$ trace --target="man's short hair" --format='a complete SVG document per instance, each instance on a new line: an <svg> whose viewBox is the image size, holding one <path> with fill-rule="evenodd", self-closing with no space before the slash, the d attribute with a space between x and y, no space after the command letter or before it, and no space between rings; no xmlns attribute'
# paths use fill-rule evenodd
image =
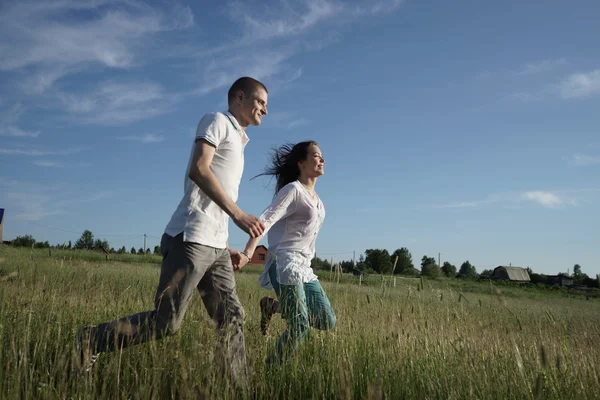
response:
<svg viewBox="0 0 600 400"><path fill-rule="evenodd" d="M257 80L250 77L241 77L234 82L230 88L228 92L228 103L231 104L235 99L237 92L241 90L244 94L248 95L254 92L258 88L262 88L268 93L267 89L264 84Z"/></svg>

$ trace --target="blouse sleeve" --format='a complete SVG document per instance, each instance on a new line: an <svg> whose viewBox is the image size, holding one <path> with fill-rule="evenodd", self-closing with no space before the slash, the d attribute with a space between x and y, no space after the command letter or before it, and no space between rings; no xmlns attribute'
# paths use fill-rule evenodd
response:
<svg viewBox="0 0 600 400"><path fill-rule="evenodd" d="M272 226L278 221L294 213L297 207L296 194L297 196L297 188L292 184L288 184L281 189L277 194L274 200L263 212L259 218L265 227L263 234L264 236Z"/></svg>

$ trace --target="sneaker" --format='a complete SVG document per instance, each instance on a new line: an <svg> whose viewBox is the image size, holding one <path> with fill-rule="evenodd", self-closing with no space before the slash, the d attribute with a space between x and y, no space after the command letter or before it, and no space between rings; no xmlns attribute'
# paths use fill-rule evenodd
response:
<svg viewBox="0 0 600 400"><path fill-rule="evenodd" d="M82 328L77 332L75 350L75 362L76 368L80 371L90 372L93 366L101 353L93 353L91 347L91 332L94 327L90 326L87 326Z"/></svg>
<svg viewBox="0 0 600 400"><path fill-rule="evenodd" d="M279 301L273 298L269 297L264 297L260 300L260 304L261 318L260 325L261 331L263 335L269 335L269 330L270 322L273 315L278 312L279 306Z"/></svg>

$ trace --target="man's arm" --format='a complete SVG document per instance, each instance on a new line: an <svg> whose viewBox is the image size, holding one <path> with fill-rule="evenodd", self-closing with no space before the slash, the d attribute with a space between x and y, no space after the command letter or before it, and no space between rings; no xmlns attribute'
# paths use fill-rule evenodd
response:
<svg viewBox="0 0 600 400"><path fill-rule="evenodd" d="M237 226L254 238L260 236L264 230L264 226L255 216L244 213L230 197L225 192L210 168L215 152L215 147L210 144L204 139L200 139L195 142L193 157L188 177L222 209L230 216Z"/></svg>

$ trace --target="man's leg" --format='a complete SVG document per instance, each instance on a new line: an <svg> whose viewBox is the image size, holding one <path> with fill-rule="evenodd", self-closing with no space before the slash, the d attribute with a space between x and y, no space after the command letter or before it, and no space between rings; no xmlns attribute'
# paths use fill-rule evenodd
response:
<svg viewBox="0 0 600 400"><path fill-rule="evenodd" d="M225 249L215 249L216 259L215 263L208 269L198 285L198 289L208 313L215 323L218 335L215 358L217 362L217 366L224 375L230 377L237 386L242 388L247 387L248 374L247 370L245 340L243 331L245 314L243 307L238 297L234 273L229 251Z"/></svg>
<svg viewBox="0 0 600 400"><path fill-rule="evenodd" d="M296 285L283 285L279 285L280 294L279 298L282 315L287 319L287 329L280 337L274 350L267 359L267 366L275 363L279 364L291 356L309 331L310 327L304 287L302 284Z"/></svg>
<svg viewBox="0 0 600 400"><path fill-rule="evenodd" d="M81 329L86 332L82 340L87 340L88 351L93 354L116 350L174 334L178 331L190 301L192 293L207 269L215 260L214 249L194 243L183 242L183 233L173 238L167 235L163 235L161 246L163 257L159 282L155 297L155 310L142 312L95 326L88 327Z"/></svg>
<svg viewBox="0 0 600 400"><path fill-rule="evenodd" d="M319 281L312 281L314 282L305 283L304 285L309 313L310 325L320 330L326 330L334 328L336 321L336 317L330 302Z"/></svg>

